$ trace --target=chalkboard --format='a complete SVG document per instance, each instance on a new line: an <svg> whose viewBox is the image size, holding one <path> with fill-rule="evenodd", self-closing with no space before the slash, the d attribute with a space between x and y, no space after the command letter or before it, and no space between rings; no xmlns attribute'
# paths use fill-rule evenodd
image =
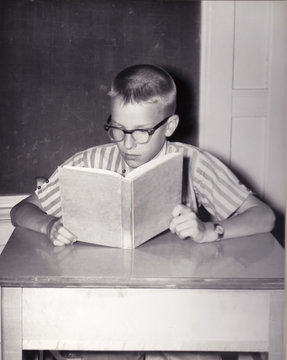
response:
<svg viewBox="0 0 287 360"><path fill-rule="evenodd" d="M181 118L181 125L172 139L197 144L198 101L199 93L200 2L182 0L6 0L1 0L0 9L0 160L0 194L13 194L30 193L35 189L35 176L48 177L58 165L75 153L86 148L109 141L103 128L103 124L109 115L109 100L107 93L112 78L122 69L135 63L147 63L158 64L171 72L178 86L178 112Z"/></svg>

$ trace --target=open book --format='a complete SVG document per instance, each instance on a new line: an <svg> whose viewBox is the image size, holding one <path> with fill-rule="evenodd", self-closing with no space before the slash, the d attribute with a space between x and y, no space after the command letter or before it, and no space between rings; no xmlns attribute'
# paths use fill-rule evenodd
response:
<svg viewBox="0 0 287 360"><path fill-rule="evenodd" d="M64 226L76 235L80 241L114 247L125 248L135 248L168 228L172 217L172 209L181 202L182 172L183 156L179 153L172 153L155 159L137 168L124 177L117 173L107 170L79 167L64 166L59 168L60 186Z"/></svg>

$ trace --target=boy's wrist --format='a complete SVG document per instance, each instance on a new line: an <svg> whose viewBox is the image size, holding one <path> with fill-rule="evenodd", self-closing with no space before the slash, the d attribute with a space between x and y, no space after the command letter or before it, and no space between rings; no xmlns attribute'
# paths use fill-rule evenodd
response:
<svg viewBox="0 0 287 360"><path fill-rule="evenodd" d="M54 224L58 219L59 218L53 217L55 216L48 215L46 220L41 229L41 233L42 233L48 236L49 237L51 230Z"/></svg>
<svg viewBox="0 0 287 360"><path fill-rule="evenodd" d="M207 222L206 224L205 222L206 228L206 242L211 242L218 241L219 239L218 233L215 230L215 224L212 222Z"/></svg>

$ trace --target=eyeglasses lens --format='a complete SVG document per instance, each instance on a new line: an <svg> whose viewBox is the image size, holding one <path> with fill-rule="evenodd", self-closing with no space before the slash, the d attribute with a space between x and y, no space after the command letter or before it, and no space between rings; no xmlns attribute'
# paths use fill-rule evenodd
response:
<svg viewBox="0 0 287 360"><path fill-rule="evenodd" d="M123 131L120 129L110 128L108 131L108 133L112 141L122 141L125 135Z"/></svg>
<svg viewBox="0 0 287 360"><path fill-rule="evenodd" d="M138 143L144 143L148 142L149 138L149 135L147 131L136 130L132 132L132 138ZM109 136L112 141L119 142L123 140L126 135L121 129L111 128L108 131Z"/></svg>
<svg viewBox="0 0 287 360"><path fill-rule="evenodd" d="M144 143L148 142L149 138L149 133L148 135L147 131L146 131L137 130L132 133L132 136L137 143Z"/></svg>

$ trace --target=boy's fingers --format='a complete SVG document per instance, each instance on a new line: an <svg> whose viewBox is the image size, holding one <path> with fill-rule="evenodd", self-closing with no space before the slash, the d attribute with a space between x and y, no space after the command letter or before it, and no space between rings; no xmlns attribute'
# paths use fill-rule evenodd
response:
<svg viewBox="0 0 287 360"><path fill-rule="evenodd" d="M183 217L179 216L177 217L176 217L171 220L169 228L170 228L171 232L175 232L175 229L177 225L183 221L184 221Z"/></svg>
<svg viewBox="0 0 287 360"><path fill-rule="evenodd" d="M65 246L65 244L58 240L54 240L53 243L54 246Z"/></svg>
<svg viewBox="0 0 287 360"><path fill-rule="evenodd" d="M54 245L57 246L69 245L75 242L77 239L74 234L72 234L69 230L64 227L60 220L60 219L56 222L51 230L50 235L51 240Z"/></svg>
<svg viewBox="0 0 287 360"><path fill-rule="evenodd" d="M197 236L199 232L198 225L196 221L197 220L191 220L193 221L185 222L181 223L177 225L175 231L178 236L183 239L187 237L191 237L193 240Z"/></svg>
<svg viewBox="0 0 287 360"><path fill-rule="evenodd" d="M65 245L70 245L72 242L72 240L64 236L60 233L58 233L56 237L56 240L61 242Z"/></svg>
<svg viewBox="0 0 287 360"><path fill-rule="evenodd" d="M191 212L190 208L187 207L187 206L181 204L177 205L173 210L172 215L174 217L182 215L186 213Z"/></svg>
<svg viewBox="0 0 287 360"><path fill-rule="evenodd" d="M178 216L182 213L183 209L183 205L179 205L181 204L177 205L175 205L177 206L173 209L172 214L173 217Z"/></svg>
<svg viewBox="0 0 287 360"><path fill-rule="evenodd" d="M178 205L173 209L172 214L173 217L178 216L180 215L181 209L181 205Z"/></svg>
<svg viewBox="0 0 287 360"><path fill-rule="evenodd" d="M183 235L181 234L183 227L184 229L184 234L186 238L186 234L189 230L191 232L192 227L193 228L197 228L197 217L195 213L188 207L184 205L180 204L174 208L172 213L173 219L171 220L169 228L172 233L177 233L182 239Z"/></svg>
<svg viewBox="0 0 287 360"><path fill-rule="evenodd" d="M63 236L68 239L72 241L75 241L76 240L76 236L66 228L62 225L59 229L58 232Z"/></svg>
<svg viewBox="0 0 287 360"><path fill-rule="evenodd" d="M190 210L189 211L182 215L177 216L172 219L170 223L170 231L174 233L175 232L175 228L180 224L193 221L196 221L197 217L196 217L195 213Z"/></svg>
<svg viewBox="0 0 287 360"><path fill-rule="evenodd" d="M195 213L190 210L189 211L182 215L173 218L170 224L170 232L175 233L182 239L189 237L193 239L194 241L198 241L202 236L202 230L201 222L198 218Z"/></svg>

